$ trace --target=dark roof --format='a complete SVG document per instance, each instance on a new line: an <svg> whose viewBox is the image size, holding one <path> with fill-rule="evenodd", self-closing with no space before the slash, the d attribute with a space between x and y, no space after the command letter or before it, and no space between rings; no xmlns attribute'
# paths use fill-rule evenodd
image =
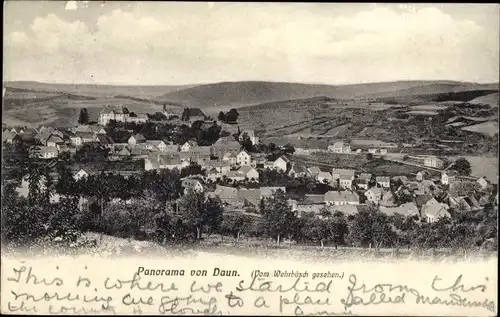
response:
<svg viewBox="0 0 500 317"><path fill-rule="evenodd" d="M206 117L205 113L200 109L198 108L188 108L188 112L190 117L195 117L197 116Z"/></svg>

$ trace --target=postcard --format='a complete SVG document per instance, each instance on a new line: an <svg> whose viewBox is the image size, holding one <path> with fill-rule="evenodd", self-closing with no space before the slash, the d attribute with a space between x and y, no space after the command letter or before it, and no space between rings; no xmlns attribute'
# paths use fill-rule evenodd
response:
<svg viewBox="0 0 500 317"><path fill-rule="evenodd" d="M4 10L2 137L1 267L0 312L11 315L193 315L312 316L352 315L389 316L496 316L498 312L498 193L499 13L497 4L278 3L87 1L5 1Z"/></svg>

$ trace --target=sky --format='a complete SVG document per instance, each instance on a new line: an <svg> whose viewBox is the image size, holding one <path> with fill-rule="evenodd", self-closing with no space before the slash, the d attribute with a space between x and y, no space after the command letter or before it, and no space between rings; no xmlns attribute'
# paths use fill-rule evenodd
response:
<svg viewBox="0 0 500 317"><path fill-rule="evenodd" d="M343 84L405 80L451 80L484 83L499 82L499 6L494 4L383 4L293 3L270 3L79 1L4 1L4 81L23 80L44 82L131 85L173 85L252 80L333 84Z"/></svg>

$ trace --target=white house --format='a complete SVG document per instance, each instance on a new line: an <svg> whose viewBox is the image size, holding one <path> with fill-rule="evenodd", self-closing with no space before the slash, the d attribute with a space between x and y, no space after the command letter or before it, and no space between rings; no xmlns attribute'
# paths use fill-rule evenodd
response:
<svg viewBox="0 0 500 317"><path fill-rule="evenodd" d="M185 195L188 191L190 189L196 192L204 192L205 188L201 182L200 180L192 178L187 178L182 180L182 184L181 184L184 189L184 193Z"/></svg>
<svg viewBox="0 0 500 317"><path fill-rule="evenodd" d="M359 197L356 193L349 191L330 191L325 194L324 199L327 205L359 205Z"/></svg>
<svg viewBox="0 0 500 317"><path fill-rule="evenodd" d="M382 192L383 192L381 188L373 187L366 191L364 194L366 196L367 200L368 201L372 202L377 203L381 200L382 196Z"/></svg>
<svg viewBox="0 0 500 317"><path fill-rule="evenodd" d="M244 150L242 150L236 157L237 164L241 165L242 166L251 166L251 156L249 153Z"/></svg>
<svg viewBox="0 0 500 317"><path fill-rule="evenodd" d="M82 144L82 138L78 135L72 135L71 137L70 135L71 144L76 147L81 146Z"/></svg>
<svg viewBox="0 0 500 317"><path fill-rule="evenodd" d="M235 154L231 152L226 152L223 157L222 160L224 162L230 165L236 165L237 161L237 158Z"/></svg>
<svg viewBox="0 0 500 317"><path fill-rule="evenodd" d="M490 182L485 178L487 177L482 177L478 179L477 182L481 187L482 189L486 189L489 186Z"/></svg>
<svg viewBox="0 0 500 317"><path fill-rule="evenodd" d="M389 188L390 186L390 177L386 176L377 176L376 179L376 183L383 187L384 188Z"/></svg>
<svg viewBox="0 0 500 317"><path fill-rule="evenodd" d="M75 181L79 181L81 179L88 177L88 173L83 169L80 169L73 177Z"/></svg>
<svg viewBox="0 0 500 317"><path fill-rule="evenodd" d="M422 215L424 216L428 223L431 223L436 221L444 217L449 218L452 216L451 215L448 211L448 207L446 204L442 204L438 202L435 198L433 198L430 200L422 206Z"/></svg>
<svg viewBox="0 0 500 317"><path fill-rule="evenodd" d="M141 143L145 143L146 142L146 138L141 134L136 134L131 136L130 136L127 142L130 146L134 146L137 144Z"/></svg>
<svg viewBox="0 0 500 317"><path fill-rule="evenodd" d="M442 168L444 164L444 161L434 156L429 156L424 159L424 166L436 168Z"/></svg>
<svg viewBox="0 0 500 317"><path fill-rule="evenodd" d="M120 107L113 107L109 106L100 111L99 116L99 124L103 126L105 126L112 120L119 122L124 122L128 121L129 116L129 112L127 108L122 106Z"/></svg>
<svg viewBox="0 0 500 317"><path fill-rule="evenodd" d="M332 171L332 177L333 181L339 180L339 183L340 187L350 189L352 186L352 180L353 182L355 176L355 172L354 170L344 169L339 169L333 168Z"/></svg>
<svg viewBox="0 0 500 317"><path fill-rule="evenodd" d="M38 153L38 157L42 159L48 159L57 158L58 156L58 151L56 147L42 146L41 145L40 150Z"/></svg>
<svg viewBox="0 0 500 317"><path fill-rule="evenodd" d="M145 145L147 150L157 150L161 152L164 152L167 146L165 142L161 140L146 140Z"/></svg>
<svg viewBox="0 0 500 317"><path fill-rule="evenodd" d="M259 180L259 175L258 171L254 168L249 166L242 166L237 170L243 175L244 175L247 180L255 181L258 182Z"/></svg>
<svg viewBox="0 0 500 317"><path fill-rule="evenodd" d="M457 180L458 176L458 172L457 172L454 170L450 170L448 171L443 171L441 174L441 182L443 185L447 185Z"/></svg>
<svg viewBox="0 0 500 317"><path fill-rule="evenodd" d="M276 169L280 171L285 172L289 169L291 163L289 159L285 156L280 156L275 162L274 160L273 167Z"/></svg>
<svg viewBox="0 0 500 317"><path fill-rule="evenodd" d="M350 144L344 141L337 141L332 145L328 146L328 150L329 150L335 153L342 153L347 154L351 153L351 149Z"/></svg>
<svg viewBox="0 0 500 317"><path fill-rule="evenodd" d="M317 174L316 178L318 182L326 184L332 183L330 182L334 179L332 179L332 174L331 176L330 172L325 172L321 171Z"/></svg>
<svg viewBox="0 0 500 317"><path fill-rule="evenodd" d="M196 142L190 140L190 141L185 142L181 147L181 152L188 152L192 150L194 148L198 146Z"/></svg>

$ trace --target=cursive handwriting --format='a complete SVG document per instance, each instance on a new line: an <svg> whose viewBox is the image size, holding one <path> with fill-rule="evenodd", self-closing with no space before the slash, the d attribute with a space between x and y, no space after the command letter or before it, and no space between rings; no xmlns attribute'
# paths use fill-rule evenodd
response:
<svg viewBox="0 0 500 317"><path fill-rule="evenodd" d="M437 296L431 297L423 295L416 289L407 285L377 284L370 288L363 283L359 286L357 276L352 273L349 278L349 286L347 287L348 293L346 297L339 300L343 304L345 310L353 306L360 305L365 306L369 305L390 304L405 304L407 293L415 297L415 303L420 304L472 307L481 307L495 313L495 302L491 300L487 299L480 301L471 301L453 292L461 291L462 289L466 292L470 292L476 290L484 290L483 285L479 285L475 287L468 288L464 288L463 284L460 284L461 276L457 278L452 286L445 288L435 288L435 282L441 280L438 276L433 279L433 289L437 291L444 292L449 291L448 298L442 298ZM391 294L391 292L396 292L399 294Z"/></svg>
<svg viewBox="0 0 500 317"><path fill-rule="evenodd" d="M462 280L463 275L461 273L456 279L453 285L450 286L445 288L437 287L436 285L438 281L443 281L440 277L436 275L433 280L431 286L433 290L443 292L449 291L454 292L458 291L463 292L471 292L479 289L482 293L483 292L487 289L486 285L482 284L478 284L474 286L466 288L461 282Z"/></svg>
<svg viewBox="0 0 500 317"><path fill-rule="evenodd" d="M246 291L267 292L279 292L283 293L290 292L325 292L330 293L330 290L333 280L330 280L328 283L322 282L317 283L313 288L309 288L309 282L302 282L302 278L298 277L292 285L288 288L284 288L283 285L279 284L275 287L272 281L266 281L261 278L254 276L248 286L245 286L245 281L241 280L235 290L242 292ZM302 287L298 286L303 283Z"/></svg>

